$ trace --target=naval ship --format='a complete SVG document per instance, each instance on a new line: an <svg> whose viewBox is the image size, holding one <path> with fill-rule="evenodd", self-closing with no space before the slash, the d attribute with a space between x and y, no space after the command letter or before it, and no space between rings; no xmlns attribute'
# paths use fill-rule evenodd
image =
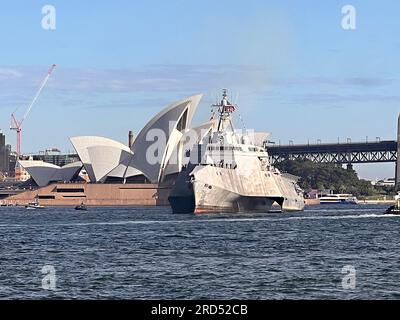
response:
<svg viewBox="0 0 400 320"><path fill-rule="evenodd" d="M279 205L281 211L303 211L305 203L302 190L297 183L297 177L281 172L270 164L265 138L256 140L257 135L253 133L253 141L248 133L241 133L233 127L232 116L237 106L229 102L227 92L223 90L222 101L211 106L217 111L218 117L215 122L215 128L205 135L201 141L190 150L188 163L179 174L172 189L168 199L174 213L241 213L270 212L273 205Z"/></svg>

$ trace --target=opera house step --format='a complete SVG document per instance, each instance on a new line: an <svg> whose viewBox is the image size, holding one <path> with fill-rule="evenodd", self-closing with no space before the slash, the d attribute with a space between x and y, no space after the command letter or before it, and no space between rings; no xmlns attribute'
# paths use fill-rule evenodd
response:
<svg viewBox="0 0 400 320"><path fill-rule="evenodd" d="M83 203L88 206L165 206L169 205L168 198L171 188L170 186L160 186L156 184L102 184L80 183L57 183L33 190L29 190L6 198L7 204L22 206L38 198L40 205L51 206L75 206Z"/></svg>

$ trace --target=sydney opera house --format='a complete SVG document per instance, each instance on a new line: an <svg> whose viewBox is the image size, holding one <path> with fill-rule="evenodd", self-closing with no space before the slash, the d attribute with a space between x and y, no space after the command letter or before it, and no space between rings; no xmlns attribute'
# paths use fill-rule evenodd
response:
<svg viewBox="0 0 400 320"><path fill-rule="evenodd" d="M83 136L71 137L70 140L80 160L61 167L41 161L33 160L20 160L19 164L30 174L37 187L7 198L8 203L21 205L36 199L45 205L75 205L83 202L88 205L164 205L168 204L167 198L172 184L177 175L188 160L188 151L206 134L211 131L215 122L211 121L195 127L190 127L191 122L202 95L195 95L169 105L158 113L146 124L129 146L105 137L93 136ZM82 179L82 172L86 173L88 181Z"/></svg>

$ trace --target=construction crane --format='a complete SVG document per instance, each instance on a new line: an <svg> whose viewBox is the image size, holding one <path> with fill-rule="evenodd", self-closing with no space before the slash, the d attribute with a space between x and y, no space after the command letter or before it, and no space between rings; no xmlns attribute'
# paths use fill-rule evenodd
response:
<svg viewBox="0 0 400 320"><path fill-rule="evenodd" d="M30 104L26 110L22 118L18 121L14 113L12 113L11 118L11 123L10 130L15 130L17 134L17 147L16 145L17 158L18 160L21 153L21 133L22 125L24 121L30 112L37 99L38 99L42 91L46 85L52 73L56 66L54 63L50 68L42 82L39 88Z"/></svg>

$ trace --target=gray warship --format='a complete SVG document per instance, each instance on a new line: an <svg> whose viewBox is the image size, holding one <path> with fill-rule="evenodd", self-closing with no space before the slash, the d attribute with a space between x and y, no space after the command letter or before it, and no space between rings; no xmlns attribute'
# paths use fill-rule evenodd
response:
<svg viewBox="0 0 400 320"><path fill-rule="evenodd" d="M243 213L270 212L274 205L279 205L280 211L300 211L304 209L303 190L297 185L297 177L289 174L282 173L270 164L268 154L266 150L266 133L262 139L259 132L251 136L247 133L241 133L234 129L232 115L237 106L229 102L226 90L224 90L221 102L211 106L217 110L218 118L213 129L208 132L190 151L188 163L179 174L172 189L168 199L174 213Z"/></svg>

